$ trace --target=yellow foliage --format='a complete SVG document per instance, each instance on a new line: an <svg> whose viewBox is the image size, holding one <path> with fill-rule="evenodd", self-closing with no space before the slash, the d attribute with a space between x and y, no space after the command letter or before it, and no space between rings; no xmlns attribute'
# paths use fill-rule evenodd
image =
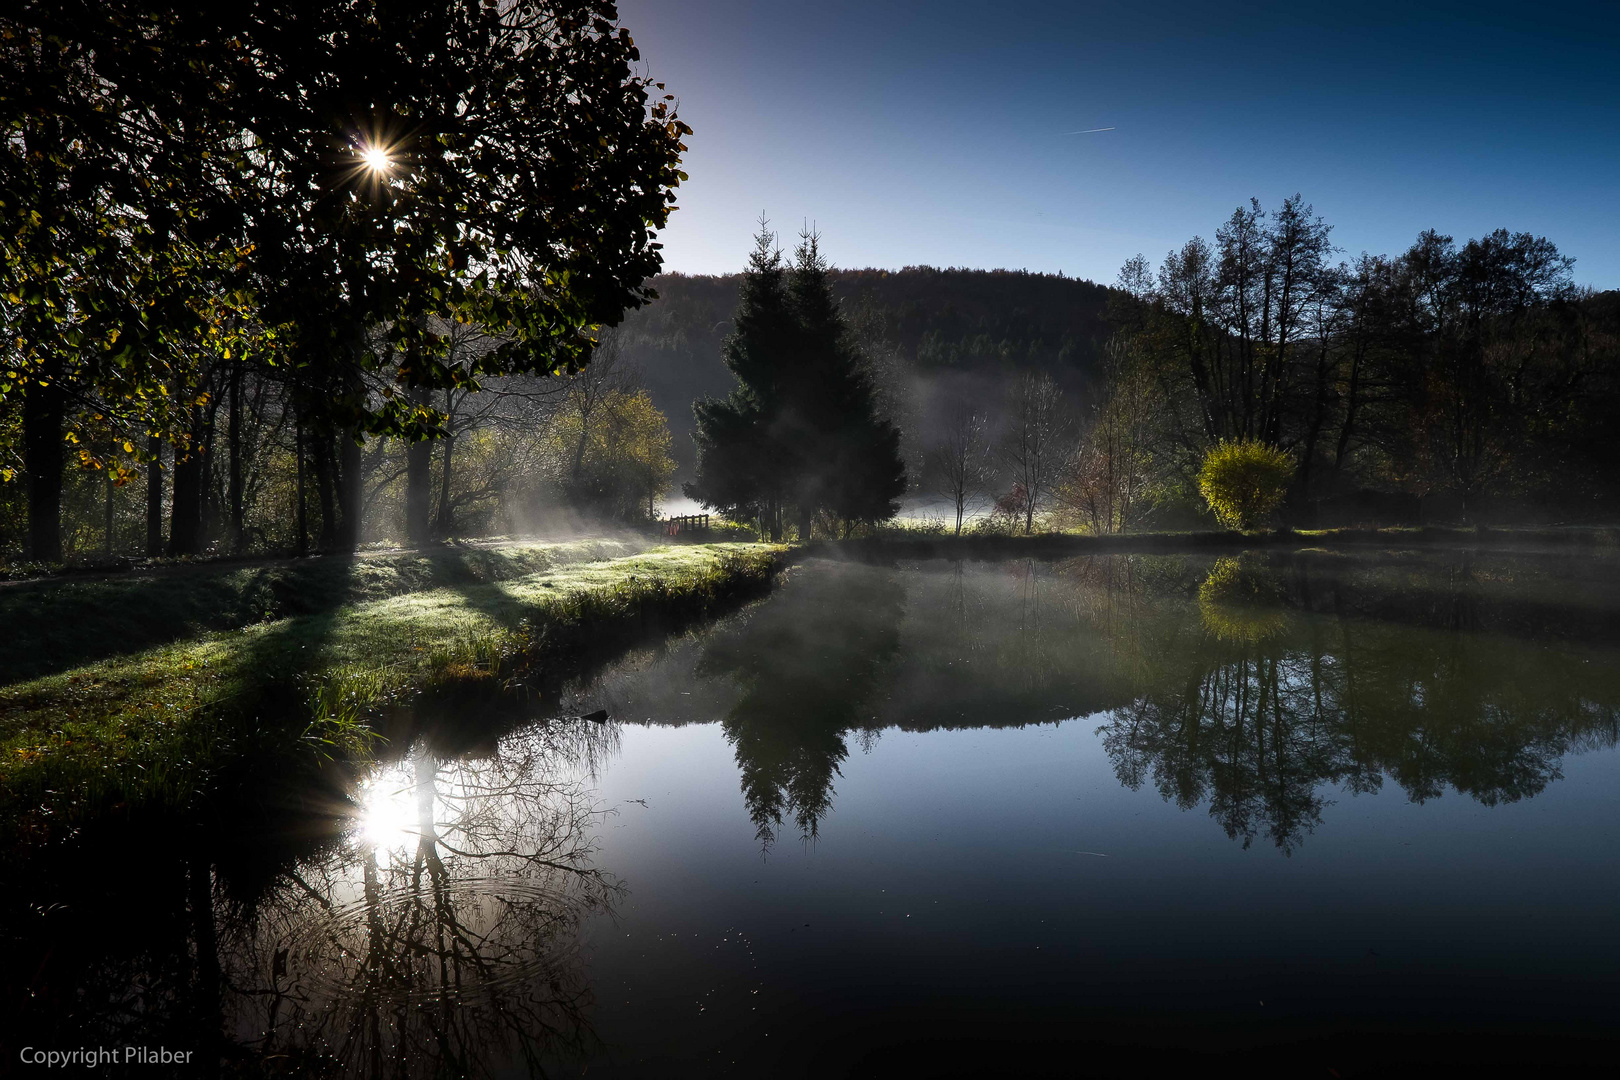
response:
<svg viewBox="0 0 1620 1080"><path fill-rule="evenodd" d="M586 411L575 401L565 406L548 432L548 456L558 480L576 501L603 505L619 516L633 518L646 515L650 504L666 491L677 466L670 453L672 441L665 416L654 405L645 389L610 389Z"/></svg>
<svg viewBox="0 0 1620 1080"><path fill-rule="evenodd" d="M1287 619L1281 590L1261 567L1241 557L1226 556L1218 560L1198 591L1198 604L1202 623L1207 631L1221 640L1237 643L1255 643L1275 635L1286 627Z"/></svg>
<svg viewBox="0 0 1620 1080"><path fill-rule="evenodd" d="M1199 489L1218 521L1227 528L1248 530L1259 527L1282 504L1295 469L1293 459L1281 449L1256 440L1223 440L1206 454L1198 476Z"/></svg>

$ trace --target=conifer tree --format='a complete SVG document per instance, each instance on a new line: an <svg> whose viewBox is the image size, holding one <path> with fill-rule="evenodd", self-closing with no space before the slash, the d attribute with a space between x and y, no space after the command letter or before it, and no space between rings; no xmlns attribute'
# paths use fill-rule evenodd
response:
<svg viewBox="0 0 1620 1080"><path fill-rule="evenodd" d="M792 377L792 430L803 461L795 489L801 538L809 535L811 518L824 510L848 528L893 517L906 484L904 465L899 453L899 429L881 414L876 385L832 290L828 265L819 250L819 234L810 229L801 234L790 279L790 296L798 327Z"/></svg>
<svg viewBox="0 0 1620 1080"><path fill-rule="evenodd" d="M781 440L771 437L783 410L786 345L795 333L788 302L786 272L776 240L763 219L743 279L732 331L723 345L723 359L738 383L725 399L703 399L696 402L697 479L682 488L688 496L735 518L757 518L775 541L781 538L783 497L794 469Z"/></svg>
<svg viewBox="0 0 1620 1080"><path fill-rule="evenodd" d="M739 382L727 399L697 402L698 479L684 488L690 496L725 513L759 517L774 540L781 538L783 513L796 511L800 538L809 537L813 518L825 511L848 527L892 517L906 482L896 426L881 416L876 387L837 303L816 233L803 233L791 270L785 267L775 239L762 222L744 279L733 332L725 344L725 361Z"/></svg>

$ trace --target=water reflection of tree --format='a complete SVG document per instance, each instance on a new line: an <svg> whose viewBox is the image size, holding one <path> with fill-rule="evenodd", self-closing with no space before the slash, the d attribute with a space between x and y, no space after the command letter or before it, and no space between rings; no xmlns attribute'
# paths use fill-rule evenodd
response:
<svg viewBox="0 0 1620 1080"><path fill-rule="evenodd" d="M1386 618L1374 620L1310 611L1309 575L1291 580L1253 561L1221 560L1198 594L1200 620L1143 618L1129 644L1141 666L1135 700L1110 711L1100 733L1122 783L1134 788L1151 781L1164 797L1187 809L1208 801L1211 815L1246 846L1261 834L1289 852L1322 821L1324 784L1339 784L1353 793L1376 791L1389 776L1417 801L1438 797L1447 785L1488 805L1531 797L1559 777L1562 755L1573 748L1615 744L1618 687L1576 652L1533 648L1512 637L1420 625L1438 610L1447 624L1459 603L1477 606L1478 598L1438 606L1432 594L1413 600L1426 607L1408 623ZM1340 583L1330 576L1315 591L1336 604Z"/></svg>
<svg viewBox="0 0 1620 1080"><path fill-rule="evenodd" d="M486 761L460 761L421 751L366 784L359 816L325 817L231 814L229 831L205 831L201 824L85 838L75 849L30 863L26 904L0 893L0 985L7 1010L0 1041L13 1026L44 1045L156 1045L192 1049L201 1073L222 1062L241 1075L478 1075L575 1057L593 1042L584 1014L591 997L574 948L580 920L611 905L618 888L591 860L599 818L580 775L614 729L579 722L532 728L504 740Z"/></svg>
<svg viewBox="0 0 1620 1080"><path fill-rule="evenodd" d="M897 651L906 594L895 573L879 568L849 565L823 568L792 580L777 597L710 641L699 662L699 674L732 678L744 691L723 722L726 735L736 751L745 801L763 849L768 851L782 825L790 818L805 839L813 839L832 804L834 779L848 753L847 735L853 730L873 731L876 710L870 706Z"/></svg>
<svg viewBox="0 0 1620 1080"><path fill-rule="evenodd" d="M371 780L355 834L327 854L284 875L246 918L233 924L221 955L233 993L231 1027L262 1058L343 1075L481 1075L517 1060L540 1073L542 1059L578 1055L591 1043L585 1012L591 996L575 951L578 925L587 914L609 906L618 887L590 863L597 813L585 790L571 777L543 727L505 741L495 756L481 761L440 761L427 749Z"/></svg>

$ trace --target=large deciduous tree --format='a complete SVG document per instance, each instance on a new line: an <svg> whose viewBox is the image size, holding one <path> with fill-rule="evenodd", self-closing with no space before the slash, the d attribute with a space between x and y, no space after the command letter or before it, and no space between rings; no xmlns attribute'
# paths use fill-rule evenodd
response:
<svg viewBox="0 0 1620 1080"><path fill-rule="evenodd" d="M202 450L199 407L208 399L207 360L250 349L291 384L300 433L321 482L327 538L348 545L359 539L358 441L368 435L422 439L442 432L432 391L475 387L488 375L576 370L590 360L593 332L652 296L644 282L661 264L654 233L671 209L685 127L634 66L640 56L611 3L587 0L508 4L359 0L326 6L262 0L178 11L154 4L28 3L2 26L9 65L0 89L7 145L0 190L7 216L33 225L4 246L8 326L23 343L7 360L6 390L59 386L64 360L118 374L99 396L115 403L170 394L182 407L148 425L177 441L182 459ZM452 363L444 324L476 324L496 343L472 364ZM44 392L39 424L60 424L60 410ZM411 532L425 534L428 499L416 500ZM177 550L193 544L188 526L170 540Z"/></svg>

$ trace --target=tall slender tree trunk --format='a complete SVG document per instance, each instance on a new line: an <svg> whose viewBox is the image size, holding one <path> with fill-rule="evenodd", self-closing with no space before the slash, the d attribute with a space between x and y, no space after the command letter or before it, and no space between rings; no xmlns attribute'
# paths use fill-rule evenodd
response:
<svg viewBox="0 0 1620 1080"><path fill-rule="evenodd" d="M331 432L321 425L313 437L312 459L322 518L318 541L319 548L330 550L338 545L338 528Z"/></svg>
<svg viewBox="0 0 1620 1080"><path fill-rule="evenodd" d="M205 535L204 524L205 503L208 499L208 465L213 448L213 414L200 406L193 406L189 422L191 439L185 458L175 460L169 550L171 555L201 555Z"/></svg>
<svg viewBox="0 0 1620 1080"><path fill-rule="evenodd" d="M151 436L149 443L150 462L147 469L146 508L146 554L150 557L160 556L163 552L163 486L162 457L163 439L158 436Z"/></svg>
<svg viewBox="0 0 1620 1080"><path fill-rule="evenodd" d="M441 461L441 473L438 498L438 504L431 533L445 539L453 532L453 523L451 519L451 486L455 437L448 436L444 439Z"/></svg>
<svg viewBox="0 0 1620 1080"><path fill-rule="evenodd" d="M428 542L430 538L431 470L432 442L424 438L410 444L407 449L407 462L405 522L407 543L411 546L419 546Z"/></svg>
<svg viewBox="0 0 1620 1080"><path fill-rule="evenodd" d="M798 509L798 538L801 543L809 540L811 535L812 521L811 507L802 504Z"/></svg>
<svg viewBox="0 0 1620 1080"><path fill-rule="evenodd" d="M245 545L244 499L244 486L241 435L242 422L241 395L241 363L233 360L230 375L228 410L228 525L230 549L233 553L240 553Z"/></svg>
<svg viewBox="0 0 1620 1080"><path fill-rule="evenodd" d="M64 465L63 430L66 408L66 394L61 384L62 367L59 361L49 361L40 369L39 376L25 385L23 405L24 466L27 474L28 532L28 556L35 562L53 563L62 561L61 514L62 474Z"/></svg>
<svg viewBox="0 0 1620 1080"><path fill-rule="evenodd" d="M295 437L296 501L295 512L297 539L296 544L297 553L301 556L307 554L309 543L309 535L307 514L306 465L306 444L302 415L300 411L295 418Z"/></svg>
<svg viewBox="0 0 1620 1080"><path fill-rule="evenodd" d="M363 519L362 464L362 448L352 432L346 432L339 438L338 455L337 497L341 514L341 525L338 539L341 549L347 551L357 551L361 540Z"/></svg>
<svg viewBox="0 0 1620 1080"><path fill-rule="evenodd" d="M195 441L183 457L177 456L174 468L169 547L169 554L177 556L199 554L201 550L202 532L202 508L204 481L204 448L199 441ZM193 408L193 431L201 428L200 409Z"/></svg>

